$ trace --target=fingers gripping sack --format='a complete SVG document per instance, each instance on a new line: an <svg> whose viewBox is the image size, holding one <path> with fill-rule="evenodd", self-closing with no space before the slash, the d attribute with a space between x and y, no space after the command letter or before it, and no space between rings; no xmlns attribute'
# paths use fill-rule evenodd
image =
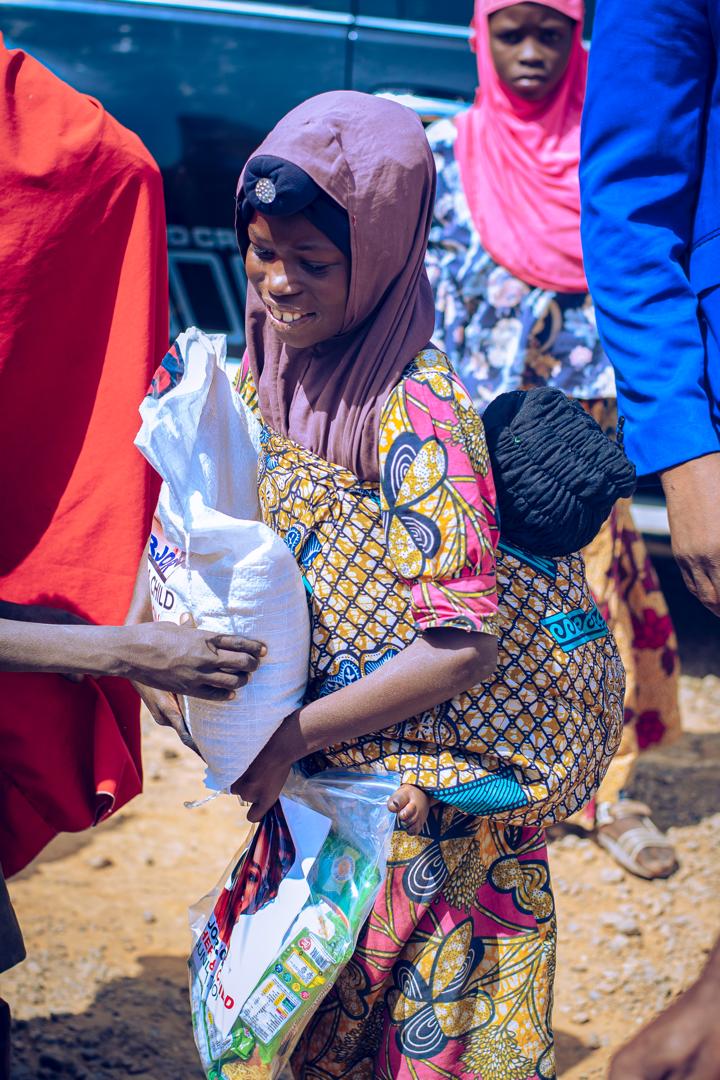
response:
<svg viewBox="0 0 720 1080"><path fill-rule="evenodd" d="M198 629L261 640L267 647L267 655L232 701L213 702L184 696L182 711L193 740L207 764L206 784L216 790L226 790L247 768L281 722L302 701L308 672L309 623L304 586L295 559L281 539L260 521L257 492L257 450L260 424L234 391L226 371L226 338L190 328L178 338L161 364L141 408L142 425L135 444L164 480L149 545L148 570L154 618L178 622L189 613Z"/></svg>

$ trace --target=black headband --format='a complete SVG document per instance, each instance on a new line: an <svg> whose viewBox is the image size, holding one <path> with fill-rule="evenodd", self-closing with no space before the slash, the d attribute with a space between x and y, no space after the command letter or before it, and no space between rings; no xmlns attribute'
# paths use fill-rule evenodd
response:
<svg viewBox="0 0 720 1080"><path fill-rule="evenodd" d="M236 231L241 252L245 255L249 243L247 232L248 224L256 212L266 216L286 216L301 213L337 247L349 260L351 256L350 225L347 212L318 185L303 169L284 159L267 155L261 155L250 159L245 168L242 191L238 196L236 212Z"/></svg>

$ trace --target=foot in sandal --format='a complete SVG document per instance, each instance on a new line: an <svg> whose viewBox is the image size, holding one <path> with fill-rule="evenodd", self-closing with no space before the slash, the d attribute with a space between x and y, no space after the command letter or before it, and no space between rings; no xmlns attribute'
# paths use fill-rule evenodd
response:
<svg viewBox="0 0 720 1080"><path fill-rule="evenodd" d="M665 834L660 831L650 818L650 809L646 804L630 799L620 799L615 802L602 802L597 804L595 818L595 839L624 868L637 876L647 879L668 878L679 868L675 850Z"/></svg>

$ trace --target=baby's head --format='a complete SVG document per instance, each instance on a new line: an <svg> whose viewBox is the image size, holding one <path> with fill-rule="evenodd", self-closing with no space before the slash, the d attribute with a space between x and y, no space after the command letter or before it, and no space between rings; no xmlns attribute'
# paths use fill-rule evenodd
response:
<svg viewBox="0 0 720 1080"><path fill-rule="evenodd" d="M502 394L487 407L483 418L497 494L501 537L521 549L537 555L557 557L577 551L594 539L618 499L631 496L635 487L635 468L618 443L611 440L591 416L559 390L548 387Z"/></svg>

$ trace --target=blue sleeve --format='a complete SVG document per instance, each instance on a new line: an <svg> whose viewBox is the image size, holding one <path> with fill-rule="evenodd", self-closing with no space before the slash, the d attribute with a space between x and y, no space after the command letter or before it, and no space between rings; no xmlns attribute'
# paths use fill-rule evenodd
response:
<svg viewBox="0 0 720 1080"><path fill-rule="evenodd" d="M686 273L703 162L703 139L716 55L705 0L599 0L591 47L588 89L582 128L581 184L583 249L588 282L596 307L599 332L616 371L620 412L627 417L626 448L642 475L720 449L705 386L705 351L697 301Z"/></svg>

